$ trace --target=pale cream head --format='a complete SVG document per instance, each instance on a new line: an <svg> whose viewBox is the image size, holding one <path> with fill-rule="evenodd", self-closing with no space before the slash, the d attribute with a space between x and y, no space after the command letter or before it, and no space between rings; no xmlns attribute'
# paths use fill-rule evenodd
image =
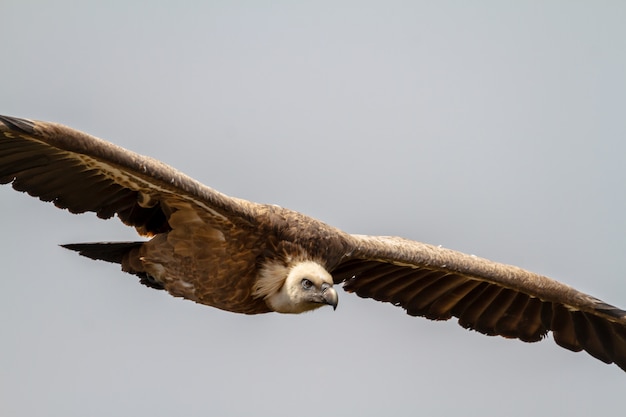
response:
<svg viewBox="0 0 626 417"><path fill-rule="evenodd" d="M295 264L290 268L267 268L264 272L268 274L281 274L283 283L278 290L265 296L266 304L276 312L295 314L313 310L325 305L331 305L336 308L338 300L337 294L333 287L333 278L319 263L311 261L303 261ZM266 275L259 280L275 279L279 276L270 277ZM286 271L286 278L283 276Z"/></svg>

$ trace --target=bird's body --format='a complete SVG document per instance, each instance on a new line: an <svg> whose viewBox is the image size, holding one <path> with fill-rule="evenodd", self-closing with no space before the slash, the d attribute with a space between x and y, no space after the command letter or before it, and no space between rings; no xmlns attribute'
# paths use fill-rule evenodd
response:
<svg viewBox="0 0 626 417"><path fill-rule="evenodd" d="M319 240L310 240L306 242L281 238L290 232L288 227L265 228L263 219L270 217L275 219L273 224L278 223L285 225L297 223L298 213L272 205L250 205L255 214L255 221L233 223L219 216L204 216L182 201L171 201L163 204L167 211L172 213L169 217L170 231L156 235L150 240L126 252L120 262L124 271L138 275L156 287L161 287L173 295L236 313L255 314L276 311L265 300L281 287L289 270L301 262L314 262L325 268L338 261L324 255L332 248L341 248L344 244L339 234L332 234L322 247ZM99 244L83 245L65 245L89 255L87 246L97 253L109 247L115 249L115 244L103 245ZM311 227L315 227L315 223L300 222L302 229L297 232L303 233ZM318 231L324 225L320 221Z"/></svg>
<svg viewBox="0 0 626 417"><path fill-rule="evenodd" d="M91 258L119 263L124 271L137 275L144 284L199 303L238 313L255 314L271 312L300 313L326 305L337 306L337 295L332 285L342 283L347 291L402 307L410 314L440 320L458 317L461 325L488 334L538 342L551 330L558 345L576 351L585 350L598 359L626 368L626 312L549 278L514 267L426 244L395 237L352 235L307 216L278 206L259 204L229 197L199 183L166 165L61 125L0 116L0 183L12 183L13 187L75 213L90 211L103 218L115 216L151 240L139 242L72 244L64 246Z"/></svg>

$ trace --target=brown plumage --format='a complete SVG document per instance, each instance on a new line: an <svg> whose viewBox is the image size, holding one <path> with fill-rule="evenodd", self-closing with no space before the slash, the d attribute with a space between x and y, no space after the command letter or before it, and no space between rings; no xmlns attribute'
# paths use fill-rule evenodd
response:
<svg viewBox="0 0 626 417"><path fill-rule="evenodd" d="M64 246L89 257L121 264L123 270L139 276L142 283L197 302L233 312L252 314L271 312L299 313L327 305L337 306L337 295L331 285L343 283L346 291L402 307L411 315L442 321L456 316L462 326L490 335L499 335L531 342L540 340L551 330L558 345L574 351L585 350L596 358L626 370L626 312L558 282L513 266L504 265L450 250L400 238L352 235L296 212L275 206L259 204L229 197L201 184L162 163L61 125L0 116L0 182L76 213L91 211L103 219L116 215L125 223L151 239L145 242L73 244Z"/></svg>

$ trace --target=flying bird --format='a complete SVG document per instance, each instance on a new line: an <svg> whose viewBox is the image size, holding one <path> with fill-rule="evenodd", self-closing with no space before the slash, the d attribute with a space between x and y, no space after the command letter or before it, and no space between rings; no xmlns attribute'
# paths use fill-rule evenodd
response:
<svg viewBox="0 0 626 417"><path fill-rule="evenodd" d="M123 271L138 276L142 284L199 303L236 313L255 314L272 312L301 313L327 305L337 308L338 298L334 285L341 284L347 292L399 306L410 315L444 321L456 316L461 326L489 335L497 335L529 342L539 341L551 331L557 344L572 351L584 350L604 363L614 363L626 371L626 312L554 280L522 269L440 247L396 237L353 235L297 212L273 205L259 204L227 196L198 182L165 164L60 124L0 116L0 182L74 213L93 212L103 220L116 216L149 241L82 243L61 245L90 258L120 264Z"/></svg>

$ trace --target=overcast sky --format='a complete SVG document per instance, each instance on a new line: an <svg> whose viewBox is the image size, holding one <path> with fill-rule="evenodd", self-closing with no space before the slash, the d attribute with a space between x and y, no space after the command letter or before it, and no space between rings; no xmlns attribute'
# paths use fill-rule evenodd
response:
<svg viewBox="0 0 626 417"><path fill-rule="evenodd" d="M516 265L556 278L624 309L626 301L626 2L452 2L448 1L174 2L166 6L153 1L56 1L2 0L0 7L0 114L60 122L160 160L229 195L299 210L352 233L398 235ZM251 317L222 312L146 288L111 264L91 261L56 246L60 243L136 239L135 232L114 219L105 222L90 214L75 216L4 186L0 187L0 414L8 416L232 416L407 415L449 416L606 415L626 409L626 373L586 355L561 349L551 340L530 344L469 332L456 324L409 317L400 309L339 291L340 306L300 316L266 315Z"/></svg>

